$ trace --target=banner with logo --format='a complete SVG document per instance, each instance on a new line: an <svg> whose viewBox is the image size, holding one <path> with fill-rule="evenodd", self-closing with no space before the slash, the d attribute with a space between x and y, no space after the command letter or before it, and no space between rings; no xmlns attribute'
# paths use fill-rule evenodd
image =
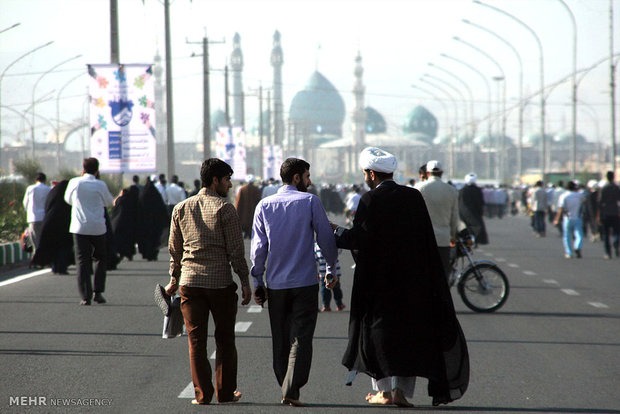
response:
<svg viewBox="0 0 620 414"><path fill-rule="evenodd" d="M245 142L245 133L241 127L220 127L216 133L215 148L215 156L229 164L232 168L234 172L232 179L239 180L245 180L247 173L246 153Z"/></svg>
<svg viewBox="0 0 620 414"><path fill-rule="evenodd" d="M153 68L151 64L94 64L88 66L89 77L90 123L91 134L90 143L91 155L99 160L101 172L115 173L156 172L156 147L154 81Z"/></svg>
<svg viewBox="0 0 620 414"><path fill-rule="evenodd" d="M280 167L283 162L283 154L282 147L278 145L264 145L263 148L263 178L266 180L271 178L275 178L276 180L280 180Z"/></svg>

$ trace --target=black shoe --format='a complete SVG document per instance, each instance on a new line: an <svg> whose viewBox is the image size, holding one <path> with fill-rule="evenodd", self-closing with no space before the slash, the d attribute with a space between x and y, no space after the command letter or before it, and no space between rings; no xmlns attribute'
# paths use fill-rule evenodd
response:
<svg viewBox="0 0 620 414"><path fill-rule="evenodd" d="M575 252L576 257L578 258L582 258L581 251L582 250L576 249Z"/></svg>
<svg viewBox="0 0 620 414"><path fill-rule="evenodd" d="M92 303L88 300L82 300L80 303L81 306L90 306L91 304Z"/></svg>
<svg viewBox="0 0 620 414"><path fill-rule="evenodd" d="M100 294L102 293L95 293L93 299L96 303L101 304L107 303L106 302L106 301L102 295Z"/></svg>

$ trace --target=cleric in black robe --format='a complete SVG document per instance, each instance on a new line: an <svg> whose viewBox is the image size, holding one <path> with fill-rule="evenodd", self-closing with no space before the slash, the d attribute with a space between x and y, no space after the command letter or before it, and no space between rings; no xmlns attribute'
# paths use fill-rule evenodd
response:
<svg viewBox="0 0 620 414"><path fill-rule="evenodd" d="M121 195L116 199L114 207L111 213L111 224L115 240L116 249L121 261L125 257L131 261L136 253L136 248L138 224L138 207L140 190L136 184L122 190Z"/></svg>
<svg viewBox="0 0 620 414"><path fill-rule="evenodd" d="M64 201L64 194L69 180L62 180L53 186L46 199L45 206L45 214L42 227L40 244L32 259L32 264L43 267L52 264L52 271L57 274L67 274L68 266L74 263L73 246L73 239L72 235L69 231L71 216L71 206Z"/></svg>
<svg viewBox="0 0 620 414"><path fill-rule="evenodd" d="M348 345L342 362L352 373L363 372L377 380L405 377L424 377L429 379L428 393L433 397L433 405L450 402L461 397L467 388L469 377L469 362L466 342L458 322L438 251L431 221L423 197L418 190L398 184L391 179L397 161L392 155L378 148L365 148L360 157L360 164L364 170L365 179L371 190L362 196L351 229L336 227L337 247L353 250L356 263L352 290ZM371 403L411 406L397 387L386 389L377 388L388 396L380 402L371 401L371 393L366 399Z"/></svg>
<svg viewBox="0 0 620 414"><path fill-rule="evenodd" d="M166 206L160 193L151 181L148 179L139 197L138 248L144 259L151 261L157 260L160 247L160 240L165 226L169 226L169 219Z"/></svg>
<svg viewBox="0 0 620 414"><path fill-rule="evenodd" d="M470 173L465 176L465 186L459 192L458 202L459 214L461 219L466 225L469 230L475 236L475 243L484 245L489 243L488 237L483 217L484 211L484 199L482 189L475 184L477 178L475 173Z"/></svg>

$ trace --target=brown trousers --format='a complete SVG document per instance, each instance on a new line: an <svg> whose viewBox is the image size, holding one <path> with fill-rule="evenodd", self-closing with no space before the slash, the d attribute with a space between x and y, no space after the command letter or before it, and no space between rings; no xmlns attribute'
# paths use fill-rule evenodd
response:
<svg viewBox="0 0 620 414"><path fill-rule="evenodd" d="M237 352L235 344L235 325L237 309L237 285L234 283L224 289L210 289L194 287L181 286L179 290L181 297L181 309L188 334L189 356L191 373L195 391L195 396L198 403L210 403L214 393L218 402L229 402L233 400L233 394L237 387ZM215 374L215 389L212 383L212 372L207 351L207 344L209 312L213 318L215 327L214 336L216 347Z"/></svg>

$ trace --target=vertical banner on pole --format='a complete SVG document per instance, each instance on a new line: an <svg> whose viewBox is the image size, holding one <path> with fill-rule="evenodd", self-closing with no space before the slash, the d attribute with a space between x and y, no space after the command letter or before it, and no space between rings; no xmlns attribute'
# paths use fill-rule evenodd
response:
<svg viewBox="0 0 620 414"><path fill-rule="evenodd" d="M140 172L156 172L156 147L154 81L151 64L98 64L88 66L89 77L90 123L91 136L90 141L91 155L100 161L100 171L111 173Z"/></svg>
<svg viewBox="0 0 620 414"><path fill-rule="evenodd" d="M215 151L216 157L224 161L230 165L234 171L232 179L239 180L245 180L247 173L246 153L245 142L245 133L241 127L220 127L216 134Z"/></svg>
<svg viewBox="0 0 620 414"><path fill-rule="evenodd" d="M283 156L282 147L278 145L267 145L263 147L263 175L264 179L274 178L279 180L279 169L283 161Z"/></svg>

